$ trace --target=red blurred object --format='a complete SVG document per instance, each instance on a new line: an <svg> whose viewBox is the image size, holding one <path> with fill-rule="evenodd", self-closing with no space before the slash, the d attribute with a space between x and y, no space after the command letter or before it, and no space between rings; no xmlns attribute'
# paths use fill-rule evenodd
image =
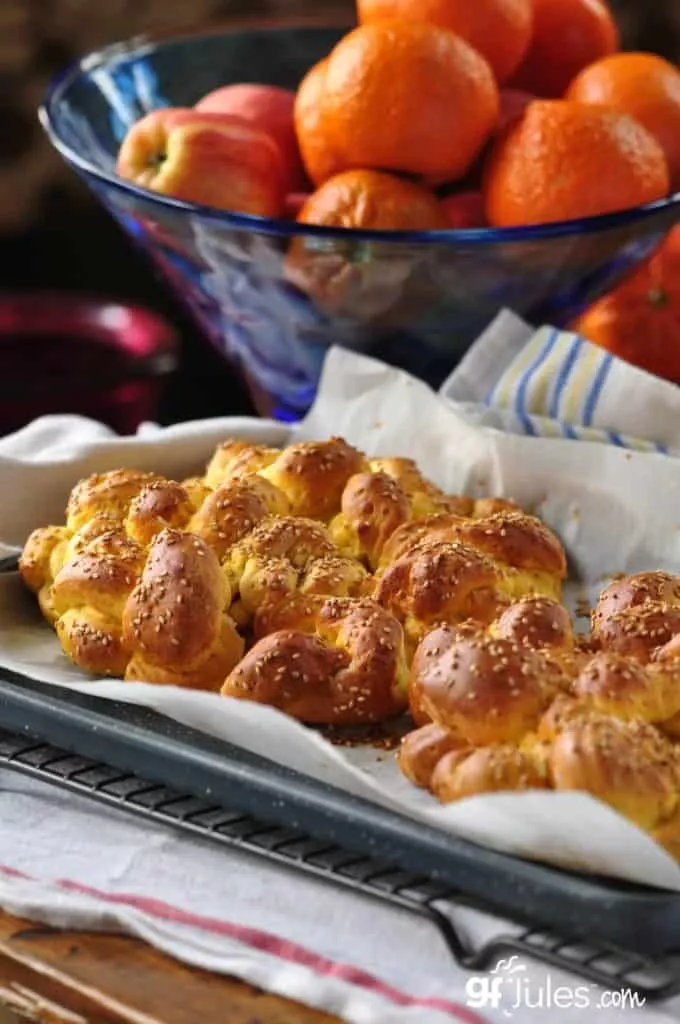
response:
<svg viewBox="0 0 680 1024"><path fill-rule="evenodd" d="M522 116L527 106L537 98L534 95L523 90L509 88L500 90L500 99L499 122L496 134L499 134L515 120Z"/></svg>
<svg viewBox="0 0 680 1024"><path fill-rule="evenodd" d="M485 227L487 223L485 217L483 196L481 192L472 190L450 195L442 200L441 204L445 212L451 228L460 230Z"/></svg>
<svg viewBox="0 0 680 1024"><path fill-rule="evenodd" d="M43 293L0 296L0 433L5 434L20 428L41 415L69 413L91 417L107 424L121 434L132 434L144 420L155 418L165 378L177 367L178 342L174 331L164 319L145 309L78 295Z"/></svg>
<svg viewBox="0 0 680 1024"><path fill-rule="evenodd" d="M285 199L284 208L284 217L295 220L312 193L306 192L295 192L287 195Z"/></svg>

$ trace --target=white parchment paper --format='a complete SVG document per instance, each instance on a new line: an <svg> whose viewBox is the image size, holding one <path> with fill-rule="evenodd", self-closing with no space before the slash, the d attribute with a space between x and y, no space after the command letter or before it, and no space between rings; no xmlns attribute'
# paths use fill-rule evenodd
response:
<svg viewBox="0 0 680 1024"><path fill-rule="evenodd" d="M572 576L571 597L594 596L611 574L661 568L680 573L680 461L667 456L637 453L603 445L519 437L478 426L407 374L344 350L333 350L328 356L316 406L295 434L306 439L342 435L371 455L403 454L415 458L424 472L450 492L508 496L537 513L559 533L568 550ZM370 748L334 747L315 732L269 708L176 688L90 679L68 662L16 573L0 576L0 664L32 678L154 708L185 724L227 740L358 795L495 849L577 870L608 875L680 891L680 867L654 841L616 813L585 794L541 792L479 796L444 808L401 776L393 755ZM132 439L113 438L101 425L62 416L0 443L0 552L21 544L34 526L61 522L70 487L84 474L123 466L155 470L180 479L201 470L218 442L232 435L264 442L283 445L290 439L286 427L249 419L222 419L164 429L148 428Z"/></svg>

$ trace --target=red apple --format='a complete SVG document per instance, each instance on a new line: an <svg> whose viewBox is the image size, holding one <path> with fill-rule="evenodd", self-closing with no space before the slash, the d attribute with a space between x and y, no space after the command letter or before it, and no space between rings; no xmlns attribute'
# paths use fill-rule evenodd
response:
<svg viewBox="0 0 680 1024"><path fill-rule="evenodd" d="M239 117L270 135L279 147L286 172L286 190L290 193L303 190L307 183L298 145L294 122L295 92L274 86L242 83L224 86L210 93L196 104L195 110Z"/></svg>
<svg viewBox="0 0 680 1024"><path fill-rule="evenodd" d="M133 125L123 142L118 156L117 171L121 177L162 194L187 201L236 212L262 216L279 216L282 211L285 192L283 166L278 148L268 135L239 119L187 109L167 108L150 113Z"/></svg>
<svg viewBox="0 0 680 1024"><path fill-rule="evenodd" d="M521 116L528 105L536 99L534 95L522 90L509 88L500 90L500 103L499 120L497 129L497 133L501 132L513 121Z"/></svg>
<svg viewBox="0 0 680 1024"><path fill-rule="evenodd" d="M475 191L468 191L451 195L441 200L441 205L445 212L451 228L458 229L465 229L478 228L487 226L484 209L484 200L481 192Z"/></svg>

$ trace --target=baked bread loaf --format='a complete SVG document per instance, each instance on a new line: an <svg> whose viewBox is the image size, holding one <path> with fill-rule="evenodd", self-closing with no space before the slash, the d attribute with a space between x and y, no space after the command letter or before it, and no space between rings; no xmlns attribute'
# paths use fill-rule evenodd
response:
<svg viewBox="0 0 680 1024"><path fill-rule="evenodd" d="M384 720L399 713L406 707L408 671L401 627L395 618L369 599L333 598L325 602L318 614L316 632L282 631L271 634L256 643L226 679L221 691L224 696L255 701L273 706L302 721L312 724L358 725Z"/></svg>
<svg viewBox="0 0 680 1024"><path fill-rule="evenodd" d="M443 758L450 753L470 753L473 749L470 745L445 727L432 722L428 723L409 733L402 739L398 752L398 762L403 773L415 786L430 790L435 769Z"/></svg>
<svg viewBox="0 0 680 1024"><path fill-rule="evenodd" d="M366 563L372 570L377 569L385 545L396 530L409 521L411 514L411 504L407 495L395 478L382 471L361 473L350 477L341 496L341 511L331 522L329 527L330 535L342 553Z"/></svg>
<svg viewBox="0 0 680 1024"><path fill-rule="evenodd" d="M143 547L148 547L159 533L166 528L175 529L183 529L189 522L195 510L188 493L179 483L163 479L158 479L143 486L130 503L125 521L125 533Z"/></svg>
<svg viewBox="0 0 680 1024"><path fill-rule="evenodd" d="M401 457L373 458L369 464L371 472L386 474L396 482L409 501L410 509L410 518L416 519L442 512L452 512L459 515L471 515L475 506L473 499L448 495L423 475L414 460Z"/></svg>
<svg viewBox="0 0 680 1024"><path fill-rule="evenodd" d="M202 538L214 551L220 561L226 559L232 548L246 537L264 520L269 516L269 509L264 497L257 486L253 486L253 477L220 484L215 490L210 492L188 522L186 530Z"/></svg>
<svg viewBox="0 0 680 1024"><path fill-rule="evenodd" d="M283 628L312 629L315 615L326 596L359 596L366 589L368 574L359 561L342 556L331 540L327 528L320 522L299 516L265 517L238 543L233 546L223 567L237 599L232 612L242 626L253 624L256 637Z"/></svg>
<svg viewBox="0 0 680 1024"><path fill-rule="evenodd" d="M212 549L200 538L188 533L167 529L158 534L150 548L140 578L125 603L122 618L122 638L129 660L125 669L125 679L178 685L193 688L216 690L242 657L244 643L228 613L232 595L227 580Z"/></svg>
<svg viewBox="0 0 680 1024"><path fill-rule="evenodd" d="M369 458L340 438L279 449L231 439L218 447L202 475L176 482L148 472L121 469L89 476L72 489L63 524L35 530L25 544L19 570L72 662L94 675L205 690L270 705L310 725L355 726L384 721L409 711L417 727L402 742L397 759L405 776L445 804L481 793L543 789L586 791L636 822L680 859L680 577L655 571L617 579L603 591L592 614L592 635L579 638L560 596L568 565L562 544L546 525L505 499L450 496L425 477L411 459Z"/></svg>
<svg viewBox="0 0 680 1024"><path fill-rule="evenodd" d="M450 752L438 761L432 773L430 787L434 795L444 804L484 793L544 789L549 787L543 759L510 744L491 747L483 747L468 751Z"/></svg>
<svg viewBox="0 0 680 1024"><path fill-rule="evenodd" d="M87 477L76 484L69 498L66 511L66 527L71 533L75 533L84 526L86 522L102 514L122 522L126 517L131 503L144 488L162 478L152 473L133 470L120 469Z"/></svg>
<svg viewBox="0 0 680 1024"><path fill-rule="evenodd" d="M493 560L502 570L501 589L513 600L526 595L543 595L559 601L563 583L567 573L566 557L560 540L538 518L519 512L499 512L483 518L463 520L454 526L454 538L470 546Z"/></svg>
<svg viewBox="0 0 680 1024"><path fill-rule="evenodd" d="M283 491L288 499L293 515L329 521L339 510L342 494L350 477L367 469L368 465L363 454L340 438L332 438L328 441L293 444L283 451L271 464L261 471L261 475Z"/></svg>
<svg viewBox="0 0 680 1024"><path fill-rule="evenodd" d="M280 454L280 450L264 446L260 446L241 440L228 440L218 446L206 468L205 477L205 483L209 489L214 490L224 484L257 474L271 464Z"/></svg>
<svg viewBox="0 0 680 1024"><path fill-rule="evenodd" d="M610 647L602 648L609 624L637 614L645 629L650 623L651 609L672 621L674 581L665 574L648 574L623 580L604 592L597 609L606 613L593 616L600 649L593 654L575 638L567 611L550 599L535 597L511 604L486 628L478 623L442 627L429 633L416 651L409 684L411 709L421 727L403 738L398 758L402 772L416 785L430 790L443 804L483 793L529 789L581 790L595 796L650 833L675 856L680 858L680 750L674 742L680 720L680 643L673 639L660 648L653 643L641 655L637 646L621 654L618 634ZM664 639L669 631L656 625L653 640Z"/></svg>
<svg viewBox="0 0 680 1024"><path fill-rule="evenodd" d="M31 533L24 546L19 562L19 570L25 583L37 596L40 608L45 618L53 624L56 620L56 613L53 607L51 594L53 581L62 566L71 535L66 526L49 526L42 528L38 528Z"/></svg>
<svg viewBox="0 0 680 1024"><path fill-rule="evenodd" d="M429 633L417 649L412 665L409 686L413 699L432 721L453 733L455 739L472 747L518 742L537 728L544 711L558 694L568 689L569 680L559 665L542 652L507 639L495 638L487 634L463 635L454 627L443 626Z"/></svg>
<svg viewBox="0 0 680 1024"><path fill-rule="evenodd" d="M494 562L470 547L461 543L437 541L424 541L385 570L376 582L375 599L399 618L403 624L409 653L413 654L420 640L439 623L457 624L471 619L481 623L490 623L503 606L505 600L500 590L501 572Z"/></svg>
<svg viewBox="0 0 680 1024"><path fill-rule="evenodd" d="M644 829L653 830L671 817L677 808L680 782L678 754L667 739L649 724L638 720L624 721L613 716L595 713L567 720L549 750L548 760L550 781L555 789L584 791L596 796Z"/></svg>
<svg viewBox="0 0 680 1024"><path fill-rule="evenodd" d="M670 662L645 665L636 660L611 651L603 651L589 660L575 680L573 691L575 696L586 706L600 712L625 720L637 719L663 726L680 713L680 665Z"/></svg>
<svg viewBox="0 0 680 1024"><path fill-rule="evenodd" d="M123 614L127 600L136 583L144 561L144 550L120 528L103 531L60 569L51 588L51 600L56 630L64 651L76 665L95 675L120 676L124 674L129 657L123 637Z"/></svg>
<svg viewBox="0 0 680 1024"><path fill-rule="evenodd" d="M665 660L672 656L674 638L680 635L680 579L663 572L637 574L616 580L602 592L592 615L593 638L601 648L647 663L656 658L666 648Z"/></svg>
<svg viewBox="0 0 680 1024"><path fill-rule="evenodd" d="M380 575L391 565L412 554L425 543L436 542L452 542L457 539L456 528L460 525L462 517L459 513L449 512L442 512L415 519L411 519L396 529L382 547L378 568Z"/></svg>

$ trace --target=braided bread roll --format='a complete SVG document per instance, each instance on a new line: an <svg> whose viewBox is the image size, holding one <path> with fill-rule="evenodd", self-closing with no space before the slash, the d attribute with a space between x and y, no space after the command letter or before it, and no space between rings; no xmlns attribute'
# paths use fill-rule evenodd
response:
<svg viewBox="0 0 680 1024"><path fill-rule="evenodd" d="M271 634L256 643L225 681L221 691L223 695L270 705L306 723L315 724L358 725L385 720L400 713L406 707L408 670L405 657L402 630L396 619L369 599L332 598L325 602L318 617L316 632L282 631Z"/></svg>
<svg viewBox="0 0 680 1024"><path fill-rule="evenodd" d="M149 550L140 579L126 602L122 619L123 641L131 656L125 671L125 679L176 685L192 688L217 690L243 655L244 643L228 613L231 597L230 589L214 552L203 540L186 532L163 530L155 539Z"/></svg>
<svg viewBox="0 0 680 1024"><path fill-rule="evenodd" d="M103 532L88 542L76 556L67 561L57 575L51 589L51 600L56 619L56 631L64 651L75 664L96 675L122 676L126 670L129 654L123 635L123 614L127 600L135 585L144 561L144 550L118 527Z"/></svg>

